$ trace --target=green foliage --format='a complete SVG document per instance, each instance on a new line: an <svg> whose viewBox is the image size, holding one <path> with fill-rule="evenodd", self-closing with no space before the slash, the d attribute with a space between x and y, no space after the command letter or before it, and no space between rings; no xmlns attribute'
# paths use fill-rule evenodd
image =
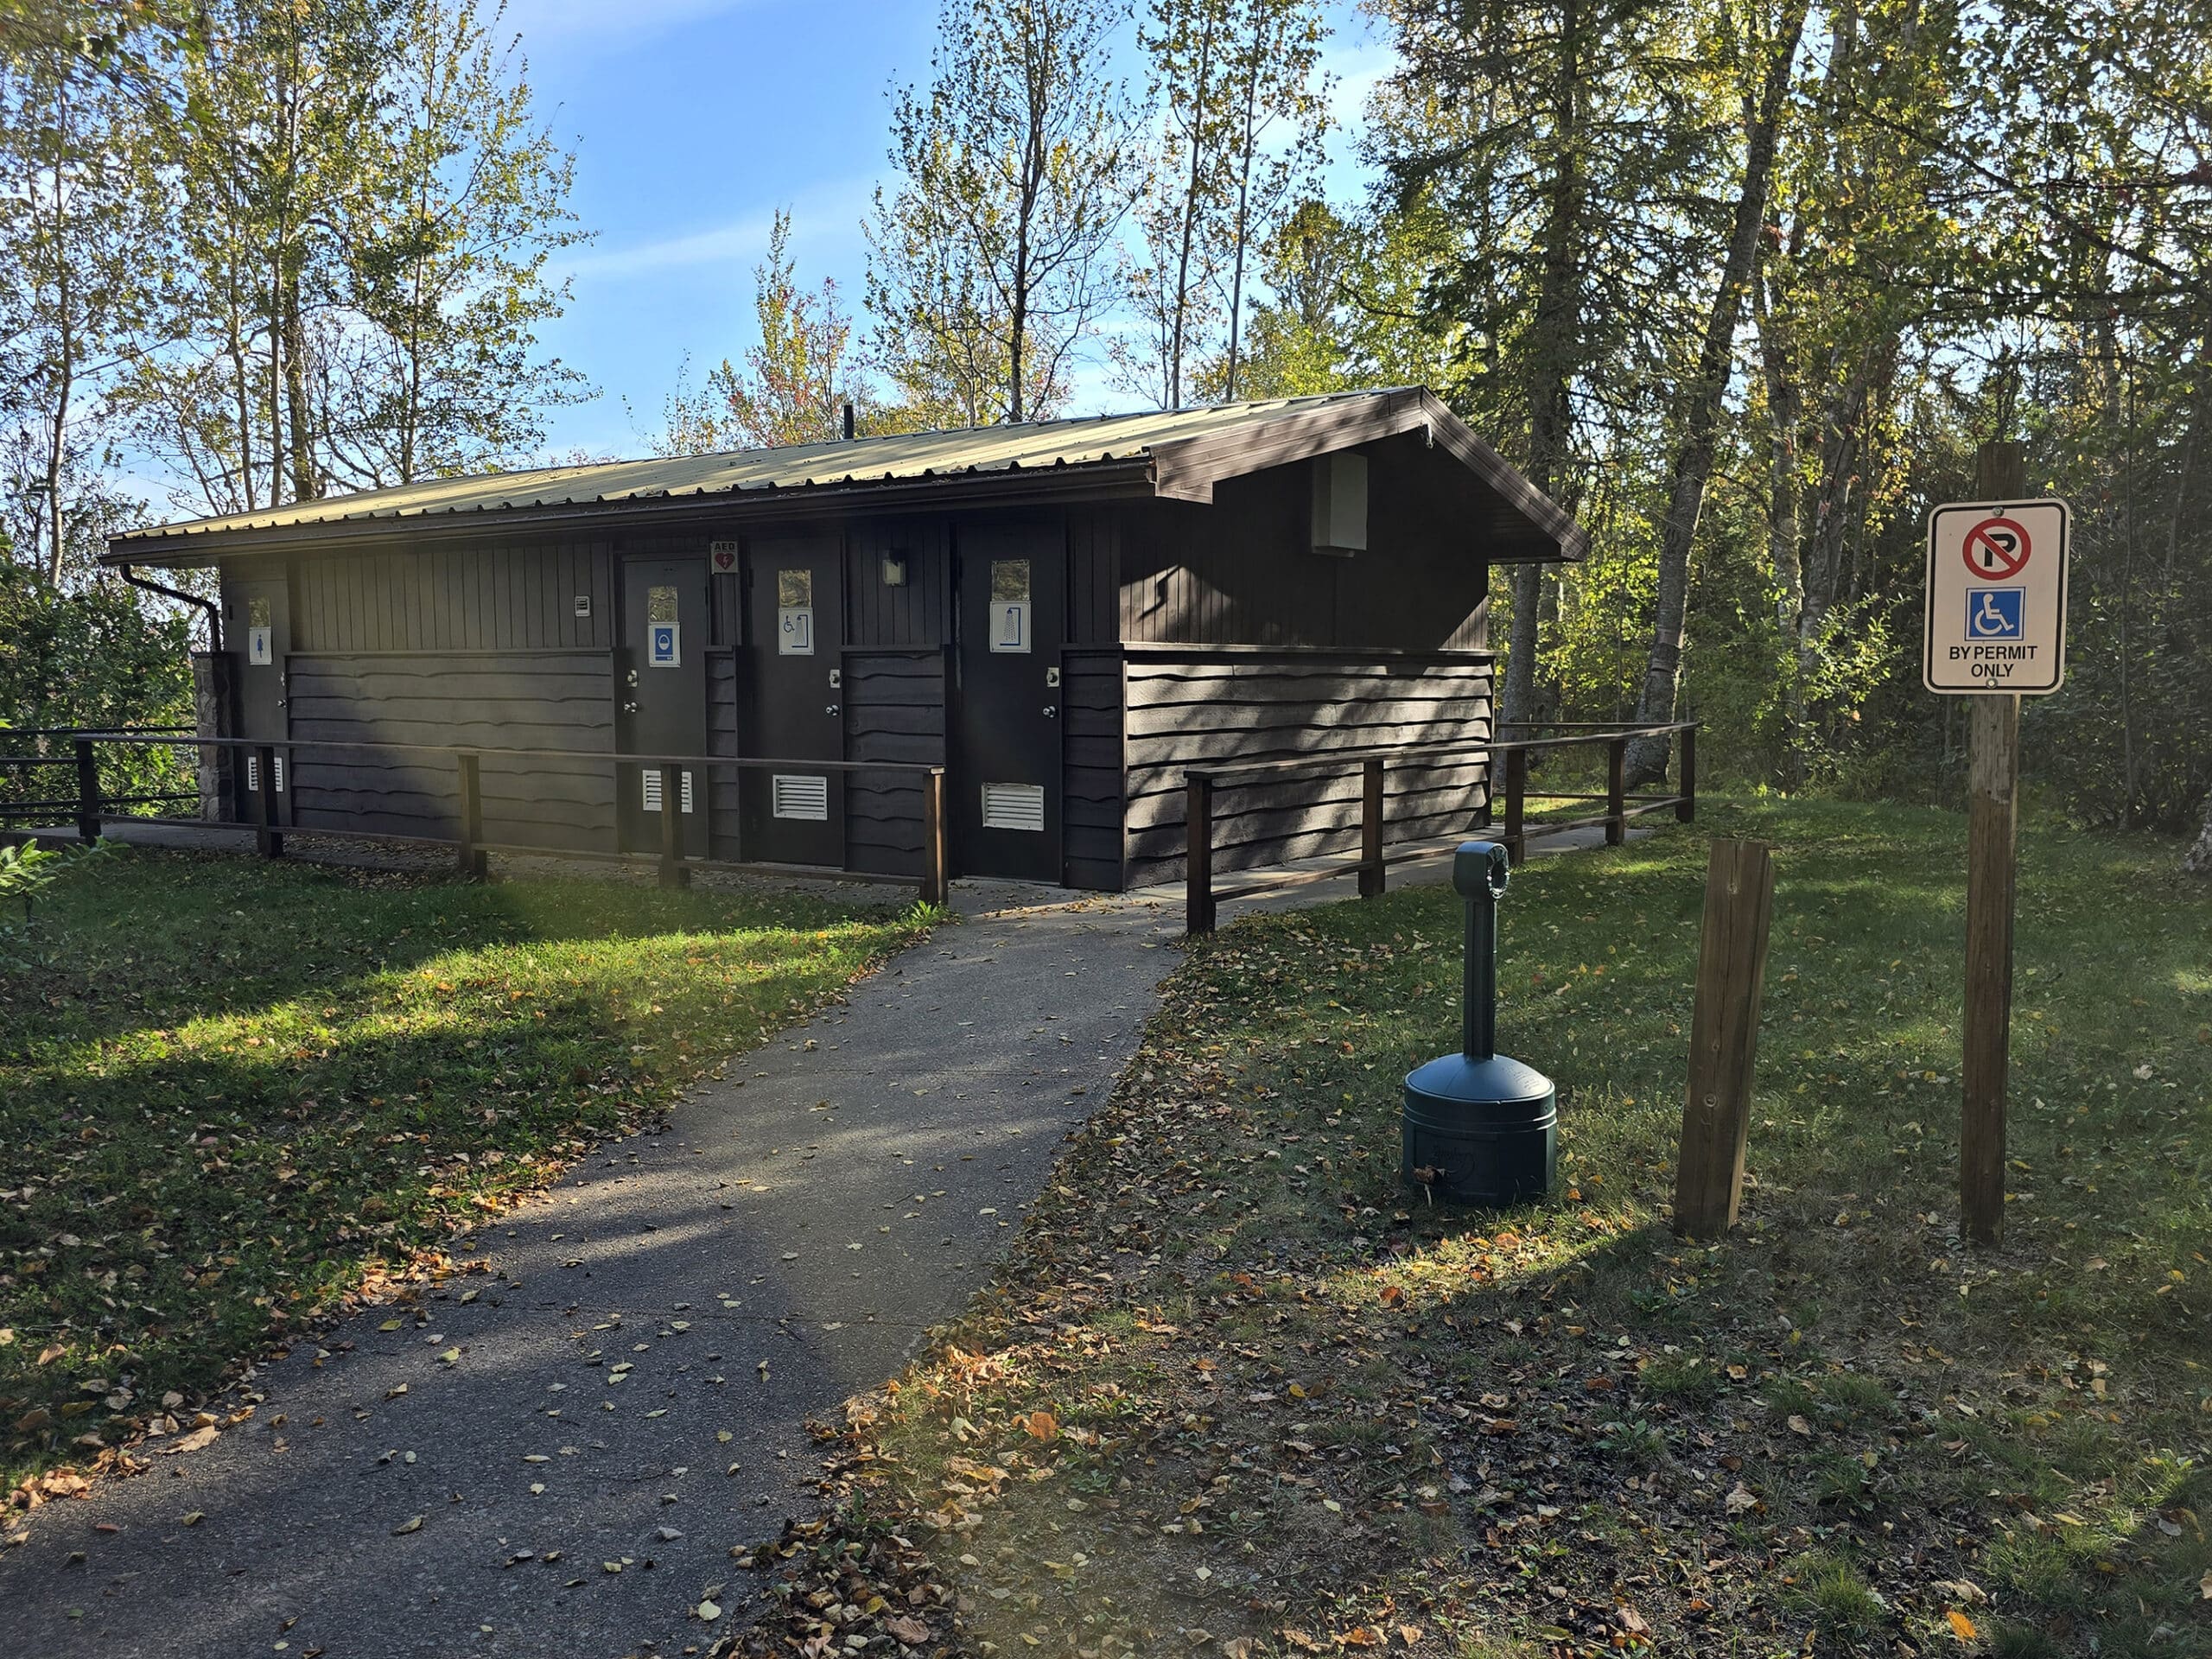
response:
<svg viewBox="0 0 2212 1659"><path fill-rule="evenodd" d="M493 886L131 850L111 853L99 881L63 883L27 932L38 963L0 963L0 1474L55 1462L86 1432L113 1439L148 1416L166 1389L196 1393L373 1272L401 1265L534 1189L591 1141L654 1119L714 1065L811 1008L917 931L912 921L799 896L660 892L594 882L512 881Z"/></svg>
<svg viewBox="0 0 2212 1659"><path fill-rule="evenodd" d="M51 885L60 873L61 855L56 850L27 843L0 846L0 906L21 899L28 916L31 899Z"/></svg>

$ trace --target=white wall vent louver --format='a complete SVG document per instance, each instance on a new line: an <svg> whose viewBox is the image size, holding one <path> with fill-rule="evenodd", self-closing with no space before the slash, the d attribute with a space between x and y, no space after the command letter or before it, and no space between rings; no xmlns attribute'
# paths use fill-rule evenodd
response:
<svg viewBox="0 0 2212 1659"><path fill-rule="evenodd" d="M1045 791L1040 785L988 782L982 785L982 818L984 828L1041 833L1045 828Z"/></svg>
<svg viewBox="0 0 2212 1659"><path fill-rule="evenodd" d="M823 822L828 818L828 779L823 776L775 774L772 778L772 815L778 819Z"/></svg>
<svg viewBox="0 0 2212 1659"><path fill-rule="evenodd" d="M641 769L643 810L657 814L661 809L662 795L661 775L658 767L647 766ZM687 769L681 773L681 812L690 815L694 809L692 773Z"/></svg>

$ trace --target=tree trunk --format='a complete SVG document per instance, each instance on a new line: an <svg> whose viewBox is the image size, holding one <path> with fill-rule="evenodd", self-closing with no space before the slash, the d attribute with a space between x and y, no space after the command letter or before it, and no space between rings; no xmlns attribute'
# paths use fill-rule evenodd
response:
<svg viewBox="0 0 2212 1659"><path fill-rule="evenodd" d="M1180 408L1182 402L1182 375L1190 284L1189 270L1196 234L1204 169L1207 110L1216 13L1211 0L1203 0L1205 16L1192 87L1190 121L1187 128L1190 161L1182 219L1167 378L1168 408Z"/></svg>
<svg viewBox="0 0 2212 1659"><path fill-rule="evenodd" d="M1679 691L1691 552L1714 461L1718 430L1732 360L1734 335L1758 250L1795 54L1807 10L1805 0L1798 0L1784 19L1755 108L1746 99L1747 139L1745 168L1721 276L1711 305L1694 378L1685 390L1670 500L1662 529L1652 639L1637 717L1639 724L1672 721ZM1627 784L1634 788L1664 778L1671 741L1666 735L1634 739L1627 749Z"/></svg>
<svg viewBox="0 0 2212 1659"><path fill-rule="evenodd" d="M1770 429L1769 522L1770 569L1774 585L1777 642L1790 654L1781 691L1784 721L1784 762L1787 782L1800 783L1799 734L1803 718L1802 680L1796 670L1797 631L1804 604L1804 585L1800 543L1802 480L1798 448L1803 404L1784 327L1769 302L1764 274L1755 271L1751 285L1766 392L1766 409Z"/></svg>
<svg viewBox="0 0 2212 1659"><path fill-rule="evenodd" d="M2183 860L2182 868L2184 873L2212 879L2212 793L2207 797L2205 820L2200 835Z"/></svg>
<svg viewBox="0 0 2212 1659"><path fill-rule="evenodd" d="M1538 489L1556 499L1567 457L1572 376L1580 315L1578 257L1582 182L1580 169L1580 7L1569 0L1562 10L1554 93L1557 103L1558 140L1552 176L1548 181L1544 253L1535 318L1536 341L1529 382L1529 478ZM1538 714L1538 664L1544 583L1539 565L1516 565L1512 580L1513 606L1507 676L1498 716L1502 725L1534 720Z"/></svg>

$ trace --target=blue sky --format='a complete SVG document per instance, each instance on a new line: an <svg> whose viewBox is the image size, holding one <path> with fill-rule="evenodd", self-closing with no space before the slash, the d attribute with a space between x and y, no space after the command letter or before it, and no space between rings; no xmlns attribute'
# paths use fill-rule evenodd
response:
<svg viewBox="0 0 2212 1659"><path fill-rule="evenodd" d="M552 415L548 448L604 454L639 454L688 349L699 374L753 339L752 276L779 205L793 213L793 251L803 282L836 277L851 308L858 309L866 249L860 226L875 182L885 175L886 87L926 74L938 0L510 0L508 22L519 32L542 117L577 159L573 207L597 240L563 257L574 296L567 314L541 333L546 348L588 377L600 396ZM1331 0L1336 27L1327 65L1339 77L1338 105L1351 118L1387 57L1349 0ZM1359 181L1342 131L1332 136L1332 194L1350 195ZM1090 410L1127 402L1093 372L1078 380L1080 406Z"/></svg>

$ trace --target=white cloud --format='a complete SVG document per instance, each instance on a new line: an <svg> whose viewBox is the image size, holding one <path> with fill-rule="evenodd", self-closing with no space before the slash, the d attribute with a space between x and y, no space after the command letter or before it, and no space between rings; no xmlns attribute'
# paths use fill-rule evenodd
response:
<svg viewBox="0 0 2212 1659"><path fill-rule="evenodd" d="M756 209L727 223L679 235L620 246L591 248L562 260L550 274L556 280L572 276L582 281L638 278L675 269L719 264L749 269L766 251L775 211L773 207ZM810 285L823 273L835 274L861 245L861 219L873 198L874 178L829 181L816 186L785 203L792 219L791 251L802 282Z"/></svg>

